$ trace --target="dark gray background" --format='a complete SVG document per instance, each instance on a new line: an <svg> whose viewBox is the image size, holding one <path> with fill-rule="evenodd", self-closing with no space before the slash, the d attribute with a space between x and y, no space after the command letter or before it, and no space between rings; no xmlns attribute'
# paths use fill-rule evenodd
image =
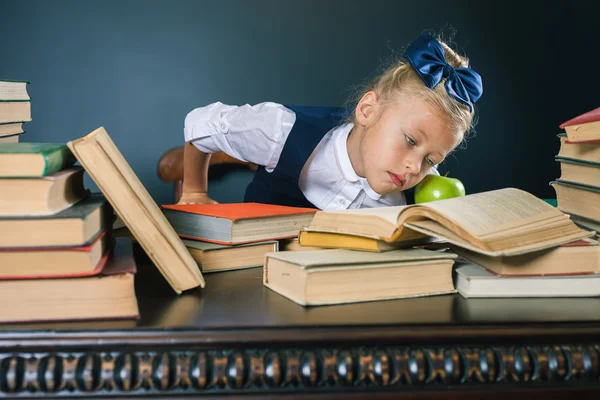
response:
<svg viewBox="0 0 600 400"><path fill-rule="evenodd" d="M172 186L157 179L156 168L158 159L166 150L183 144L183 119L191 109L216 101L232 104L253 104L264 101L309 105L343 105L353 86L361 83L425 29L456 33L454 40L472 61L472 66L483 76L485 91L479 103L479 124L466 149L457 152L439 169L461 179L470 193L510 186L522 188L542 197L554 197L554 192L547 184L561 173L553 157L558 150L558 125L565 120L600 106L598 73L600 36L596 28L600 2L592 1L353 1L214 0L208 1L159 0L83 1L46 1L0 0L0 78L31 80L28 90L32 97L33 121L25 126L27 132L22 141L66 142L104 126L158 204L172 202ZM240 201L250 173L236 173L211 186L211 195L220 202Z"/></svg>

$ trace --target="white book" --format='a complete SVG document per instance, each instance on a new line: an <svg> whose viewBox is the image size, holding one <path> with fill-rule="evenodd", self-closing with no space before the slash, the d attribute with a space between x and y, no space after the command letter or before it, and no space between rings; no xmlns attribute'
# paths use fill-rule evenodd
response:
<svg viewBox="0 0 600 400"><path fill-rule="evenodd" d="M591 297L600 296L600 274L596 274L540 276L512 277L501 277L493 274L477 264L457 262L455 272L455 286L458 292L465 298L482 297L574 297Z"/></svg>

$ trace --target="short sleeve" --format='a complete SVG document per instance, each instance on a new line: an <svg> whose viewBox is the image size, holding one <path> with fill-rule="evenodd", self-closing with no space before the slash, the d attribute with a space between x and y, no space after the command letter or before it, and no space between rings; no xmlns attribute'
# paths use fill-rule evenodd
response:
<svg viewBox="0 0 600 400"><path fill-rule="evenodd" d="M284 144L295 121L295 113L279 103L265 102L254 105L233 106L217 102L206 106L192 110L185 118L184 129L185 141L193 143L199 150L208 153L222 151L239 160L264 165L268 169L272 169L276 166Z"/></svg>

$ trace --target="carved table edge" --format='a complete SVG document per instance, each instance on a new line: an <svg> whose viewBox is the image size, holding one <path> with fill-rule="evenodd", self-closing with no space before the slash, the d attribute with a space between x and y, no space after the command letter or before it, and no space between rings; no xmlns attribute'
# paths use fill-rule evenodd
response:
<svg viewBox="0 0 600 400"><path fill-rule="evenodd" d="M564 343L552 345L514 346L350 346L276 349L265 347L239 349L227 347L208 349L158 351L150 347L123 350L30 352L18 348L13 351L0 353L0 396L36 396L46 394L80 397L87 394L132 396L151 395L263 393L330 392L358 389L393 390L438 389L452 387L461 389L480 386L501 388L505 386L546 388L550 385L569 385L574 388L580 388L584 385L600 389L600 342L586 345Z"/></svg>

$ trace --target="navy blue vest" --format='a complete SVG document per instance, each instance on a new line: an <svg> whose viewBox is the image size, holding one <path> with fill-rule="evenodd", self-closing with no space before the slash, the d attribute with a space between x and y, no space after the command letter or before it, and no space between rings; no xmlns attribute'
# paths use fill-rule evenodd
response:
<svg viewBox="0 0 600 400"><path fill-rule="evenodd" d="M244 201L249 202L283 205L288 206L318 208L308 201L300 189L298 183L301 171L313 151L327 132L339 124L346 114L347 109L336 107L307 107L286 105L286 107L295 112L296 120L283 147L276 169L269 173L263 166L259 166L252 180L246 190ZM409 193L405 192L408 204L412 204L412 189Z"/></svg>

